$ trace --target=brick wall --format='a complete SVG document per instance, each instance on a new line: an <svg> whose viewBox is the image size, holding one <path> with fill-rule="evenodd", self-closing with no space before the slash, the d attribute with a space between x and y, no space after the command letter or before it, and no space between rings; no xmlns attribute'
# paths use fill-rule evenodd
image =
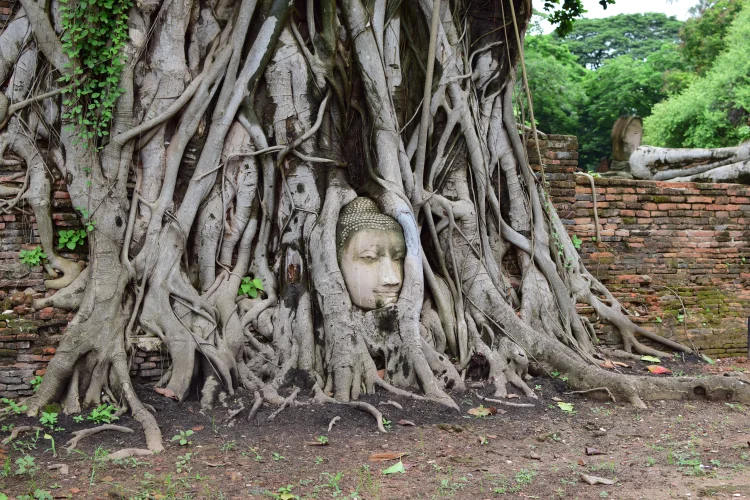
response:
<svg viewBox="0 0 750 500"><path fill-rule="evenodd" d="M659 334L699 348L710 356L722 357L747 354L747 319L750 313L750 186L731 184L675 183L605 178L595 180L601 240L594 242L593 200L589 181L584 177L574 175L577 144L575 136L550 136L539 142L551 198L569 232L582 240L581 253L585 264L591 273L603 282L634 316L634 321ZM618 339L609 326L596 323L604 342L614 343ZM530 160L538 165L538 158L532 140L528 145Z"/></svg>
<svg viewBox="0 0 750 500"><path fill-rule="evenodd" d="M68 322L74 315L61 309L47 308L35 312L31 307L32 298L41 298L48 294L44 286L44 270L42 266L30 267L20 262L18 253L22 249L32 249L40 245L34 217L28 205L22 202L19 207L23 212L14 210L7 214L0 213L0 394L0 398L32 394L31 381L38 375L43 375L48 362L52 357ZM161 347L145 340L139 342L131 373L135 376L150 380L157 379L163 373L164 363L159 351ZM55 234L58 230L80 227L79 221L62 182L58 182L53 186L52 205ZM26 167L2 165L0 169L0 182L7 186L22 186ZM86 261L88 246L84 245L76 252L63 252L62 255L74 261Z"/></svg>

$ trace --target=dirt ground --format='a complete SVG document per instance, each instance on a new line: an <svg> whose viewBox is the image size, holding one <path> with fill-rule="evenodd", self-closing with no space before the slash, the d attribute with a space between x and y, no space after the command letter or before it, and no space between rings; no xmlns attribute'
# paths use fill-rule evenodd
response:
<svg viewBox="0 0 750 500"><path fill-rule="evenodd" d="M610 401L598 401L567 393L564 374L553 379L538 378L531 382L540 400L512 399L507 402L535 404L531 409L497 405L498 413L478 418L467 412L483 403L474 394L482 388L454 395L462 410L461 414L437 405L380 394L361 398L378 407L387 420L388 434L378 434L373 417L355 409L334 405L291 406L271 421L267 420L273 409L264 407L253 422L246 422L247 409L230 422L226 421L229 410L250 406L251 396L241 392L212 414L200 414L198 401L175 402L156 394L150 386L138 388L143 401L153 406L165 440L166 452L153 456L133 458L114 463L100 459L109 452L126 447L146 447L141 428L127 415L113 423L133 429L134 433L104 432L85 439L69 454L63 447L73 431L96 425L90 421L75 422L71 417L60 415L54 430L27 433L0 449L0 490L10 498L238 498L347 498L370 499L455 498L566 498L589 499L750 498L750 421L747 407L733 402L655 401L645 411ZM741 376L750 366L744 357L709 365L670 360L661 363L677 374L721 372ZM40 425L38 419L10 416L0 421L6 437L8 425ZM404 454L401 460L371 460L374 453ZM612 483L591 485L583 481L583 475L598 477ZM192 429L185 445L171 438ZM624 371L642 373L646 368L638 363ZM379 403L390 400L401 403L403 410ZM329 433L328 424L336 415L341 417ZM53 437L58 457L53 457L52 441L43 434ZM401 419L412 421L416 426L398 424ZM63 463L68 469L51 467Z"/></svg>

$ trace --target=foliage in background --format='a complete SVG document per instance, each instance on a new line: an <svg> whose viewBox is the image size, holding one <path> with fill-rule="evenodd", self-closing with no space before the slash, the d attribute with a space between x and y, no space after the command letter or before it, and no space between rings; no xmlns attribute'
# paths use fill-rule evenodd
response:
<svg viewBox="0 0 750 500"><path fill-rule="evenodd" d="M107 127L112 118L116 100L124 92L119 86L121 73L125 67L125 59L121 52L128 40L127 13L132 4L131 0L60 0L63 30L61 37L63 50L72 62L72 70L61 77L60 81L70 86L63 103L67 110L63 117L73 123L85 148L90 141L108 135Z"/></svg>
<svg viewBox="0 0 750 500"><path fill-rule="evenodd" d="M640 14L624 14L598 19L581 19L576 21L571 31L565 36L553 35L557 43L564 43L572 53L578 57L579 63L589 69L598 69L608 60L626 55L635 60L644 60L652 54L660 50L664 43L677 43L679 31L683 23L673 17L668 17L664 14L651 12Z"/></svg>
<svg viewBox="0 0 750 500"><path fill-rule="evenodd" d="M530 89L533 99L535 119L541 131L563 134L579 134L580 113L586 107L586 96L581 83L586 72L566 46L555 44L550 36L526 36L525 61ZM522 79L518 77L516 91L520 93Z"/></svg>
<svg viewBox="0 0 750 500"><path fill-rule="evenodd" d="M680 32L683 56L690 69L702 75L706 72L725 47L725 37L729 27L742 9L748 2L747 0L700 0L699 4L689 10L693 16L686 21Z"/></svg>
<svg viewBox="0 0 750 500"><path fill-rule="evenodd" d="M744 140L750 139L750 56L750 2L745 1L743 8L730 27L724 40L726 49L716 58L708 71L682 92L656 105L644 122L644 143L658 146L677 147L711 147L734 146Z"/></svg>
<svg viewBox="0 0 750 500"><path fill-rule="evenodd" d="M578 135L579 142L579 165L585 169L594 169L602 157L611 157L611 129L618 117L637 115L645 119L644 144L678 147L707 147L730 146L750 137L748 94L750 89L750 30L745 19L750 0L703 0L690 10L693 17L684 23L659 13L620 15L599 19L579 19L565 37L558 34L526 36L525 54L537 125L544 132Z"/></svg>

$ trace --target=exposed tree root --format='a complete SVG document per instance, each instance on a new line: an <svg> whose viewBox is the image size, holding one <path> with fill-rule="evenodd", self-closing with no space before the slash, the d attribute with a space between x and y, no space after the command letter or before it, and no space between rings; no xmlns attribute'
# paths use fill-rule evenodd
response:
<svg viewBox="0 0 750 500"><path fill-rule="evenodd" d="M122 426L111 424L106 424L97 427L79 430L72 433L72 437L65 445L67 451L69 452L76 448L79 442L84 438L106 431L115 431L125 433L133 433L133 430Z"/></svg>
<svg viewBox="0 0 750 500"><path fill-rule="evenodd" d="M25 432L34 431L43 431L43 427L33 426L19 426L13 428L10 435L4 439L1 444L6 445L13 441L15 439L21 434Z"/></svg>

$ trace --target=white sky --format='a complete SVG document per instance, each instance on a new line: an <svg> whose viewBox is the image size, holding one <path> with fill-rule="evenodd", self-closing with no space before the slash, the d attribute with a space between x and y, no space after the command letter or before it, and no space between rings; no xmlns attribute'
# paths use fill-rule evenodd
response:
<svg viewBox="0 0 750 500"><path fill-rule="evenodd" d="M686 20L689 16L688 11L691 7L697 4L699 0L617 0L616 4L608 6L606 10L603 9L597 0L582 0L584 6L588 12L583 16L587 18L600 18L607 17L619 14L626 14L652 12L660 12L670 16L674 16L680 20ZM547 22L543 23L545 33L550 33L553 29Z"/></svg>

